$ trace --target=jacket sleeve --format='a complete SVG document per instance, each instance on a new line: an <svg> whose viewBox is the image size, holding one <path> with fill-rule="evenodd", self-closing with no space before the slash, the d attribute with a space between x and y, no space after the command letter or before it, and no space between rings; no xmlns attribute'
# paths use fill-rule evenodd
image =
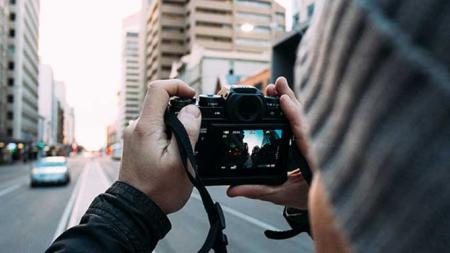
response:
<svg viewBox="0 0 450 253"><path fill-rule="evenodd" d="M57 238L46 252L147 252L151 252L155 247L158 241L164 237L170 229L171 225L167 217L154 202L141 192L129 185L123 182L115 182L105 193L96 197L82 218L80 224L67 230Z"/></svg>

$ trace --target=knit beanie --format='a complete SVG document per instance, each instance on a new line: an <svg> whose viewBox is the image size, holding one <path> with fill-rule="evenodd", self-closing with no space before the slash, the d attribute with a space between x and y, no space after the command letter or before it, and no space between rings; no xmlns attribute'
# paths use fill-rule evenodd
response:
<svg viewBox="0 0 450 253"><path fill-rule="evenodd" d="M317 163L338 226L356 253L393 252L450 252L450 0L329 0L317 3L315 17L298 50L295 72L295 90L302 104L311 144L313 157Z"/></svg>

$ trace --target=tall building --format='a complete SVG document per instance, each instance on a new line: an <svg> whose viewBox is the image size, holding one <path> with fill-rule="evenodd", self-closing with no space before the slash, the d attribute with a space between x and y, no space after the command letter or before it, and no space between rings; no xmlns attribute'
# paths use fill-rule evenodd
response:
<svg viewBox="0 0 450 253"><path fill-rule="evenodd" d="M140 34L139 30L140 18L140 13L127 17L123 22L123 35L122 58L122 78L121 87L119 95L119 120L118 133L121 134L128 125L130 121L135 120L139 115L141 101L143 89L142 88L143 80L142 82L141 66L142 66L140 54Z"/></svg>
<svg viewBox="0 0 450 253"><path fill-rule="evenodd" d="M66 87L65 83L61 81L55 81L55 93L56 107L53 116L54 121L53 122L56 135L56 140L57 144L71 145L75 143L75 122L74 109L68 104L66 94L67 94Z"/></svg>
<svg viewBox="0 0 450 253"><path fill-rule="evenodd" d="M7 134L17 139L28 142L36 141L38 136L38 123L39 119L38 106L38 86L39 64L38 48L39 26L39 18L40 0L11 0L8 7L9 11L8 49L12 54L8 61L8 90L7 99L8 103L7 110Z"/></svg>
<svg viewBox="0 0 450 253"><path fill-rule="evenodd" d="M2 139L6 137L6 127L7 109L6 111L7 103L7 66L8 60L7 61L8 54L7 49L7 45L8 17L8 10L6 5L5 0L0 0L0 142L2 142Z"/></svg>
<svg viewBox="0 0 450 253"><path fill-rule="evenodd" d="M314 13L315 5L316 0L294 0L293 3L293 30L299 30L309 25L309 23Z"/></svg>
<svg viewBox="0 0 450 253"><path fill-rule="evenodd" d="M56 121L57 105L57 101L55 91L55 83L54 76L52 68L48 65L41 64L39 71L39 114L41 117L41 123L38 140L43 142L47 145L51 146L57 144L56 130L57 126Z"/></svg>
<svg viewBox="0 0 450 253"><path fill-rule="evenodd" d="M150 6L146 32L146 80L150 80L169 78L171 71L172 63L177 61L184 55L192 53L194 48L201 47L207 50L212 50L228 52L263 54L270 51L273 40L285 33L285 9L273 0L224 0L220 1L214 0L191 1L181 0L176 1L154 0ZM267 59L269 62L270 54Z"/></svg>

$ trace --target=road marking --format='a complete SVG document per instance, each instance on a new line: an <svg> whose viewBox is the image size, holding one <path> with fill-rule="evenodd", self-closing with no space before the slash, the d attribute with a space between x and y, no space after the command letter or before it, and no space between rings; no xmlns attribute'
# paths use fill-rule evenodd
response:
<svg viewBox="0 0 450 253"><path fill-rule="evenodd" d="M2 196L12 192L16 190L22 186L23 184L23 182L19 183L18 183L8 187L0 191L0 197L2 197Z"/></svg>
<svg viewBox="0 0 450 253"><path fill-rule="evenodd" d="M280 229L273 226L269 224L255 218L229 207L222 204L221 203L222 210L227 213L244 220L250 223L266 230L274 230L279 231ZM194 192L195 193L192 193L191 197L200 201L202 201L202 200L199 194Z"/></svg>
<svg viewBox="0 0 450 253"><path fill-rule="evenodd" d="M100 194L105 192L109 187L110 183L105 174L105 173L97 161L93 161L88 163L89 167L83 171L83 175L81 176L82 182L80 186L80 189L77 195L73 209L71 213L67 227L68 228L79 224L81 218L87 210L93 200Z"/></svg>
<svg viewBox="0 0 450 253"><path fill-rule="evenodd" d="M66 230L66 226L68 223L70 213L71 214L75 200L76 197L79 189L81 179L81 175L80 175L77 180L76 184L72 192L68 202L64 210L59 222L56 230L53 236L52 242L61 234ZM83 173L87 165L83 168Z"/></svg>

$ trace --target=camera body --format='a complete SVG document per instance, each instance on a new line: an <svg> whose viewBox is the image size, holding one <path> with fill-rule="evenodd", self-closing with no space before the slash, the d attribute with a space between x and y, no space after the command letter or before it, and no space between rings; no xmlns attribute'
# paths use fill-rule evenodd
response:
<svg viewBox="0 0 450 253"><path fill-rule="evenodd" d="M183 107L192 104L197 105L202 112L202 120L200 134L195 150L198 167L199 178L206 185L269 184L280 184L287 180L287 164L289 147L292 136L289 125L281 110L278 97L264 96L261 91L251 86L234 86L229 89L223 89L216 95L201 95L197 98L172 98L169 102L168 111L177 114Z"/></svg>

